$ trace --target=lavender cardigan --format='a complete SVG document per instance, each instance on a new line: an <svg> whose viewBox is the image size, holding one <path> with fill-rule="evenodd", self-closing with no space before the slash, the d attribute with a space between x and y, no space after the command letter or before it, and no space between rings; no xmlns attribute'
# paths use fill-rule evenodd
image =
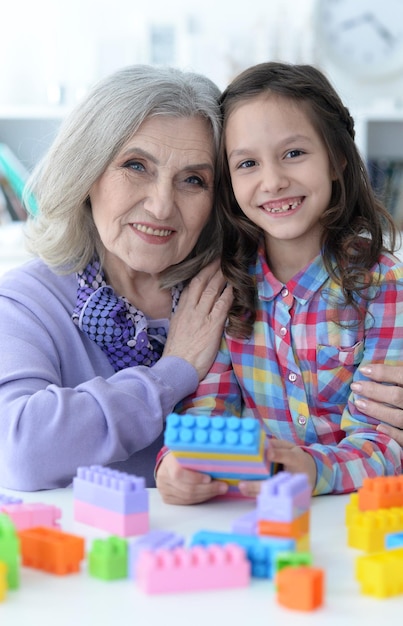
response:
<svg viewBox="0 0 403 626"><path fill-rule="evenodd" d="M28 491L63 487L70 484L78 466L94 464L111 465L117 469L146 477L147 486L155 486L153 475L156 455L162 445L164 418L182 398L196 390L199 381L195 369L183 359L163 356L152 368L142 366L130 367L115 373L104 352L74 325L70 317L76 302L77 281L74 274L63 276L55 275L41 260L33 260L18 268L10 271L0 279L0 487Z"/></svg>

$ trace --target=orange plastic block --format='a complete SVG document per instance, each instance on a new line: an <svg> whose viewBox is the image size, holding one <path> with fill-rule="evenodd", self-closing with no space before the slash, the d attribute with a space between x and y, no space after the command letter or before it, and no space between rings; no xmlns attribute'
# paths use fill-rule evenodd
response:
<svg viewBox="0 0 403 626"><path fill-rule="evenodd" d="M79 571L81 562L85 554L85 543L84 538L78 536L65 533L55 528L43 527L35 527L18 532L21 544L21 553L22 565L46 571L46 572L63 575Z"/></svg>
<svg viewBox="0 0 403 626"><path fill-rule="evenodd" d="M7 580L7 566L5 562L0 561L0 602L4 601L6 596L6 592L8 587Z"/></svg>
<svg viewBox="0 0 403 626"><path fill-rule="evenodd" d="M398 548L384 551L375 554L359 556L356 560L356 569L355 567L356 578L361 584L361 589L362 593L379 598L385 598L403 594L403 548Z"/></svg>
<svg viewBox="0 0 403 626"><path fill-rule="evenodd" d="M277 573L276 577L277 599L280 604L288 608L303 611L311 611L323 605L324 597L324 572L322 569L306 566L294 567L290 566L282 569Z"/></svg>
<svg viewBox="0 0 403 626"><path fill-rule="evenodd" d="M358 506L361 511L382 509L396 507L403 507L403 475L397 476L383 476L363 479L363 485L358 491Z"/></svg>
<svg viewBox="0 0 403 626"><path fill-rule="evenodd" d="M351 514L351 518L347 526L348 530L347 546L367 552L372 553L381 551L385 549L386 535L392 533L403 531L403 507L399 508L379 509L375 511L360 511Z"/></svg>
<svg viewBox="0 0 403 626"><path fill-rule="evenodd" d="M299 539L309 533L310 521L310 511L307 511L290 522L283 522L267 520L258 520L257 525L257 535L266 535Z"/></svg>

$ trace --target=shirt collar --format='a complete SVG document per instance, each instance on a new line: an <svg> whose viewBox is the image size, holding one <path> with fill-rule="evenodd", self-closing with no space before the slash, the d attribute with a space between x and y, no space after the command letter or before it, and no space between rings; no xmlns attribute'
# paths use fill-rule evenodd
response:
<svg viewBox="0 0 403 626"><path fill-rule="evenodd" d="M264 243L259 245L257 258L255 264L251 269L256 278L257 290L259 299L266 300L272 300L286 287L293 296L302 304L308 302L329 277L328 272L325 267L321 253L316 257L304 268L293 277L286 285L280 281L274 276L267 263L265 254Z"/></svg>

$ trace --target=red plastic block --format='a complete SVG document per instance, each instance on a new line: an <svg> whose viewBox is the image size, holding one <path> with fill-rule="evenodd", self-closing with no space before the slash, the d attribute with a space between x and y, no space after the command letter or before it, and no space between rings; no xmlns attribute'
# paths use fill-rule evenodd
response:
<svg viewBox="0 0 403 626"><path fill-rule="evenodd" d="M18 533L21 544L21 553L22 565L46 571L46 572L63 575L79 571L81 562L85 554L85 543L84 538L66 533L54 528L38 527L21 531Z"/></svg>
<svg viewBox="0 0 403 626"><path fill-rule="evenodd" d="M282 569L278 572L276 577L277 593L277 599L280 604L288 608L303 611L311 611L323 605L324 596L324 570L307 566L294 567L290 566Z"/></svg>
<svg viewBox="0 0 403 626"><path fill-rule="evenodd" d="M0 512L4 513L10 517L18 531L33 527L43 526L60 528L60 526L58 521L61 516L61 510L56 506L38 503L19 503L5 505L0 508Z"/></svg>
<svg viewBox="0 0 403 626"><path fill-rule="evenodd" d="M137 565L136 578L137 583L144 592L151 594L155 593L174 592L246 587L249 583L251 575L250 564L245 552L239 545L228 544L224 546L212 545L206 547L198 545L188 548L176 548L172 550L161 549L154 551L145 550L141 552Z"/></svg>
<svg viewBox="0 0 403 626"><path fill-rule="evenodd" d="M403 507L403 475L397 476L382 476L364 479L363 485L358 491L358 508L362 511L398 507Z"/></svg>

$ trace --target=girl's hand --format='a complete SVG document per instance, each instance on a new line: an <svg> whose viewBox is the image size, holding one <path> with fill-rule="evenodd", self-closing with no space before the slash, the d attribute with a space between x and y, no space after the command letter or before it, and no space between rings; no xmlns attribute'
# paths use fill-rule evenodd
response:
<svg viewBox="0 0 403 626"><path fill-rule="evenodd" d="M161 461L157 469L156 481L157 487L160 492L164 502L170 504L185 505L201 503L223 494L227 493L228 487L226 483L214 480L208 475L186 469L181 466L172 453L168 453Z"/></svg>
<svg viewBox="0 0 403 626"><path fill-rule="evenodd" d="M403 365L390 365L374 364L360 368L361 372L373 381L361 381L352 383L351 388L356 396L354 399L355 406L364 414L378 420L383 423L378 425L377 430L386 434L397 441L403 447ZM390 383L386 386L384 383Z"/></svg>
<svg viewBox="0 0 403 626"><path fill-rule="evenodd" d="M317 473L316 464L312 456L301 448L293 443L281 440L270 439L269 448L267 457L270 462L282 463L285 471L292 473L306 473L313 489L316 483ZM243 495L251 497L255 497L260 493L261 481L240 481L239 488Z"/></svg>

